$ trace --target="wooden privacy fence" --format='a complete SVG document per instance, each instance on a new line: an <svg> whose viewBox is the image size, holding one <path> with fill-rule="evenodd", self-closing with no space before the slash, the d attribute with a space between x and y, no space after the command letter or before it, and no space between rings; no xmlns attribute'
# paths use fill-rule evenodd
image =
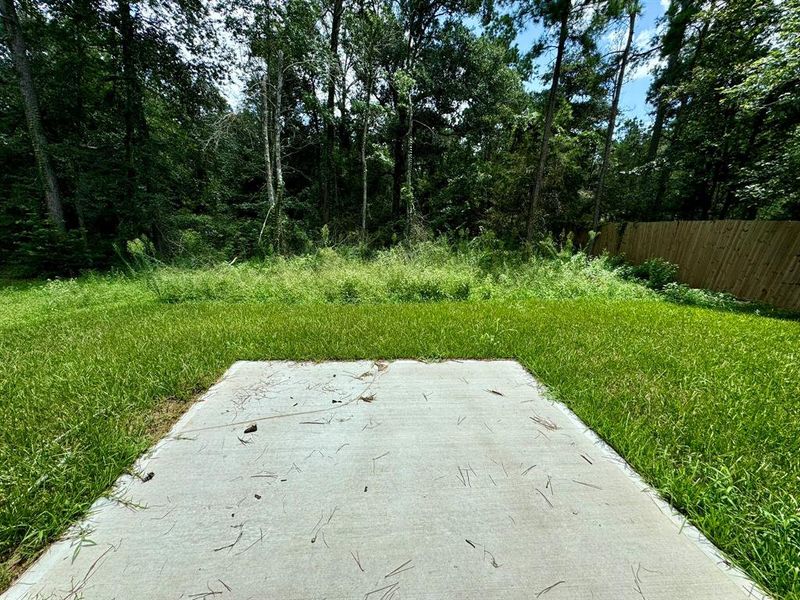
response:
<svg viewBox="0 0 800 600"><path fill-rule="evenodd" d="M623 254L630 263L639 264L650 258L659 257L679 265L678 279L689 286L728 292L739 298L759 301L783 308L800 311L800 221L756 221L725 220L713 221L633 222L603 225L593 250L596 255L605 252L614 255Z"/></svg>

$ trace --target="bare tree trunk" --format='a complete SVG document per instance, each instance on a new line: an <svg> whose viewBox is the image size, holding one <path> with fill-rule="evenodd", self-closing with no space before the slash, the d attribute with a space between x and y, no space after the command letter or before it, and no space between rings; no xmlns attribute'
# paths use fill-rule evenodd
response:
<svg viewBox="0 0 800 600"><path fill-rule="evenodd" d="M270 103L269 96L268 67L265 67L265 72L261 80L262 90L262 101L263 115L262 126L264 150L265 178L266 182L268 205L269 210L273 209L275 205L275 192L273 180L273 172L272 165L273 163L269 129L270 129L270 111L269 107Z"/></svg>
<svg viewBox="0 0 800 600"><path fill-rule="evenodd" d="M407 215L407 237L410 238L413 233L415 217L415 208L413 188L413 175L412 171L413 161L413 145L414 141L413 134L413 107L411 90L409 90L408 97L408 124L406 136L407 143L406 162L406 179L405 192Z"/></svg>
<svg viewBox="0 0 800 600"><path fill-rule="evenodd" d="M49 217L59 232L66 232L66 227L62 203L57 180L50 156L46 137L42 126L38 100L35 90L25 40L21 30L15 6L13 0L0 0L0 14L4 28L8 34L8 41L14 64L17 71L28 129L39 174L44 190Z"/></svg>
<svg viewBox="0 0 800 600"><path fill-rule="evenodd" d="M334 0L332 18L330 45L331 61L328 74L326 107L327 111L325 126L325 146L323 168L322 203L322 216L323 224L328 224L330 219L330 204L335 184L334 161L335 139L336 130L334 121L335 91L337 78L338 52L339 39L343 6L343 0Z"/></svg>
<svg viewBox="0 0 800 600"><path fill-rule="evenodd" d="M267 210L258 237L258 243L260 246L264 232L270 216L275 207L276 202L274 185L273 180L273 163L272 154L273 150L269 134L270 125L269 72L268 65L265 63L265 71L261 80L262 104L263 115L262 121L263 148L265 171L265 184L267 192Z"/></svg>
<svg viewBox="0 0 800 600"><path fill-rule="evenodd" d="M636 14L636 10L632 8L629 17L629 27L626 45L622 54L615 84L608 124L602 162L597 187L595 191L593 221L591 226L595 232L599 224L601 199L611 151L621 91L623 85L625 72L632 43ZM591 244L592 248L594 244L594 238Z"/></svg>
<svg viewBox="0 0 800 600"><path fill-rule="evenodd" d="M398 96L397 92L393 90L393 101L397 111L397 123L394 124L393 153L392 196L392 215L397 218L400 218L401 210L404 161L404 144L405 133L406 111Z"/></svg>
<svg viewBox="0 0 800 600"><path fill-rule="evenodd" d="M278 49L276 60L276 69L277 73L276 77L274 127L274 150L275 172L276 185L275 186L277 236L277 245L281 250L283 247L283 207L284 185L282 165L282 99L283 77L283 51Z"/></svg>
<svg viewBox="0 0 800 600"><path fill-rule="evenodd" d="M370 103L372 83L372 71L367 78L365 93L366 97L365 102L365 114L362 132L361 147L362 179L362 195L361 218L361 239L362 243L366 241L366 226L368 198L368 182L367 178L368 174L367 157L366 159L367 142L370 120Z"/></svg>
<svg viewBox="0 0 800 600"><path fill-rule="evenodd" d="M535 218L540 198L549 150L549 144L556 105L558 87L565 48L569 30L569 18L571 10L571 0L566 0L561 18L557 53L553 71L551 86L549 92L537 171L532 192L530 196L529 211L527 221L526 241L529 245L533 239L535 228Z"/></svg>

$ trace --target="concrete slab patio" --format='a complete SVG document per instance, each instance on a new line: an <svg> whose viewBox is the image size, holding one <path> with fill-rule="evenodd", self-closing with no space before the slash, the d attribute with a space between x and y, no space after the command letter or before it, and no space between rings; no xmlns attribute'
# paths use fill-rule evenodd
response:
<svg viewBox="0 0 800 600"><path fill-rule="evenodd" d="M707 541L686 525L637 478L622 461L563 406L548 400L525 370L513 361L452 361L431 364L399 361L330 363L239 362L187 413L170 434L136 465L141 476L120 479L112 498L98 501L89 519L52 547L1 599L31 598L110 599L457 599L734 600L761 596L741 573L728 567Z"/></svg>

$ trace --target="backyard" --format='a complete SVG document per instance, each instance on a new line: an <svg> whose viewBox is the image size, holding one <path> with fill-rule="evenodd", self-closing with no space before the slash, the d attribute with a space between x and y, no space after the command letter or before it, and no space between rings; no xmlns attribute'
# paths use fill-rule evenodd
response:
<svg viewBox="0 0 800 600"><path fill-rule="evenodd" d="M410 598L661 600L800 599L800 0L294 0L65 2L0 0L0 600L39 598L355 598ZM367 364L383 402L352 388ZM605 453L594 463L577 448ZM169 506L161 517L138 509ZM193 446L180 435L200 431Z"/></svg>
<svg viewBox="0 0 800 600"><path fill-rule="evenodd" d="M568 405L730 558L776 598L800 599L800 322L763 314L715 296L667 286L668 293L654 291L606 260L559 252L543 258L474 250L455 252L433 243L413 251L393 249L365 259L352 252L327 249L297 258L188 268L141 264L132 273L10 284L0 289L0 497L0 589L4 589L28 562L78 518L189 405L236 360L512 358L522 363L555 397ZM706 306L686 305L687 298Z"/></svg>

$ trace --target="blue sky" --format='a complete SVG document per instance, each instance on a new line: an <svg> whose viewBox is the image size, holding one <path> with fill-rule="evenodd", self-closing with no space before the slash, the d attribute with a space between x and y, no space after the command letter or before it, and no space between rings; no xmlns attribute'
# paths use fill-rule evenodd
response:
<svg viewBox="0 0 800 600"><path fill-rule="evenodd" d="M647 122L652 119L650 112L652 108L646 101L646 94L652 79L651 72L657 61L657 56L647 63L628 70L621 95L620 106L622 119L635 117ZM657 28L659 19L663 16L670 0L643 0L641 14L637 19L634 31L635 51L641 51L650 47ZM536 40L540 38L543 32L541 25L532 25L520 33L516 40L521 51L527 51ZM542 77L549 73L552 66L553 55L544 55L537 63L537 71L531 84L533 90L550 84L542 82ZM609 32L602 41L604 47L610 49L614 46L619 47L623 44L627 30L627 21L620 24L616 31Z"/></svg>

